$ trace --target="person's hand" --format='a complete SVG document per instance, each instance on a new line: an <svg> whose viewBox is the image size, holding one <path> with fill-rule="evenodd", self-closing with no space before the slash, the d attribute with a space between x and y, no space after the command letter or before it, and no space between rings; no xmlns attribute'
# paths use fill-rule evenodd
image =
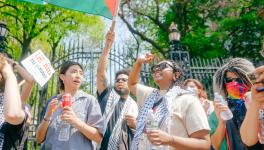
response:
<svg viewBox="0 0 264 150"><path fill-rule="evenodd" d="M141 56L137 58L137 61L142 64L143 63L148 63L152 62L155 56L153 54L149 53L148 53L145 55Z"/></svg>
<svg viewBox="0 0 264 150"><path fill-rule="evenodd" d="M263 82L264 80L264 65L262 66L261 66L257 68L256 69L254 72L256 76L256 82Z"/></svg>
<svg viewBox="0 0 264 150"><path fill-rule="evenodd" d="M207 113L209 108L210 108L210 101L202 97L200 98L202 102L202 105L206 113Z"/></svg>
<svg viewBox="0 0 264 150"><path fill-rule="evenodd" d="M52 102L49 102L48 107L46 112L45 117L50 118L52 116L53 112L54 112L58 109L59 105L58 99L56 98L55 98L50 101Z"/></svg>
<svg viewBox="0 0 264 150"><path fill-rule="evenodd" d="M114 40L115 36L115 32L111 30L109 30L106 36L106 45L105 43L106 47L110 47L112 44Z"/></svg>
<svg viewBox="0 0 264 150"><path fill-rule="evenodd" d="M4 56L0 54L0 72L6 63L5 57Z"/></svg>
<svg viewBox="0 0 264 150"><path fill-rule="evenodd" d="M168 145L171 141L172 143L173 138L172 140L172 136L165 132L160 130L151 130L153 131L148 131L147 134L148 140L153 144L158 146L161 145Z"/></svg>
<svg viewBox="0 0 264 150"><path fill-rule="evenodd" d="M251 92L252 97L252 101L253 105L257 105L259 107L264 104L264 92L259 92L255 89L258 88L264 87L264 65L259 67L254 71L254 73L256 77L256 83L254 83L254 84L251 88L252 94Z"/></svg>
<svg viewBox="0 0 264 150"><path fill-rule="evenodd" d="M258 84L254 84L251 88L252 94L251 92L252 99L252 103L258 105L256 106L261 107L264 103L264 92L262 91L263 92L259 92L255 89L257 88L264 87L264 85L261 83L256 83Z"/></svg>
<svg viewBox="0 0 264 150"><path fill-rule="evenodd" d="M76 124L78 121L79 120L76 116L74 112L71 107L67 106L63 108L61 116L61 120L64 121L65 121L70 124L74 126L76 126Z"/></svg>
<svg viewBox="0 0 264 150"><path fill-rule="evenodd" d="M219 122L224 123L227 121L223 120L220 114L222 113L220 112L223 112L229 109L228 106L221 104L220 102L214 101L214 110L219 121Z"/></svg>
<svg viewBox="0 0 264 150"><path fill-rule="evenodd" d="M13 72L12 66L8 63L7 62L6 60L5 63L2 68L2 70L0 70L2 75L5 79L9 76L10 73L14 73Z"/></svg>
<svg viewBox="0 0 264 150"><path fill-rule="evenodd" d="M133 129L136 129L136 118L134 116L127 114L126 113L125 118L126 122L129 127Z"/></svg>
<svg viewBox="0 0 264 150"><path fill-rule="evenodd" d="M13 65L11 64L15 63L15 61L7 57L5 57L6 61L10 64Z"/></svg>

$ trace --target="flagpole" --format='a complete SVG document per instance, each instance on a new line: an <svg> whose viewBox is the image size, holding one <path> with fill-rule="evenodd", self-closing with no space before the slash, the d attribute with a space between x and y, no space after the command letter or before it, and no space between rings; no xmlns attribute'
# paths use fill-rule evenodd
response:
<svg viewBox="0 0 264 150"><path fill-rule="evenodd" d="M114 31L116 22L116 17L118 14L119 7L120 3L120 0L117 0L116 4L115 2L115 12L112 20L112 24L110 28L111 31Z"/></svg>

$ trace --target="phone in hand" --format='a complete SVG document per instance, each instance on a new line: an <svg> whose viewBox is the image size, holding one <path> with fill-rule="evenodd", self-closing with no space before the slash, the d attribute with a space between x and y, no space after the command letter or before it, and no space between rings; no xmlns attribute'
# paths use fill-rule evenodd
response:
<svg viewBox="0 0 264 150"><path fill-rule="evenodd" d="M260 92L264 91L264 87L260 87L256 88L257 93L258 92Z"/></svg>

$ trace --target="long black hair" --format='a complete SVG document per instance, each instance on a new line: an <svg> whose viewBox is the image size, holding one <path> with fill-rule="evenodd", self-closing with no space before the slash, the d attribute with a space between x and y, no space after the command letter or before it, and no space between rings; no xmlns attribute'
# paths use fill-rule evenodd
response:
<svg viewBox="0 0 264 150"><path fill-rule="evenodd" d="M60 70L59 75L64 74L66 73L68 69L72 66L77 65L83 70L83 68L81 64L77 62L71 61L67 61L65 62L61 65L61 66ZM65 89L64 83L63 82L60 78L59 76L59 79L60 89L63 90Z"/></svg>

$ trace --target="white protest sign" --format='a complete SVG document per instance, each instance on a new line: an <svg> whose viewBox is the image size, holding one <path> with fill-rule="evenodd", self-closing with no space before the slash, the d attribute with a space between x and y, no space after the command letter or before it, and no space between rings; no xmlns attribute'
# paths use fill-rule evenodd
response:
<svg viewBox="0 0 264 150"><path fill-rule="evenodd" d="M46 84L51 77L54 72L55 72L52 66L51 65L50 61L44 54L41 50L38 50L28 57L21 62L21 63L25 68L34 78L38 84L42 87Z"/></svg>

